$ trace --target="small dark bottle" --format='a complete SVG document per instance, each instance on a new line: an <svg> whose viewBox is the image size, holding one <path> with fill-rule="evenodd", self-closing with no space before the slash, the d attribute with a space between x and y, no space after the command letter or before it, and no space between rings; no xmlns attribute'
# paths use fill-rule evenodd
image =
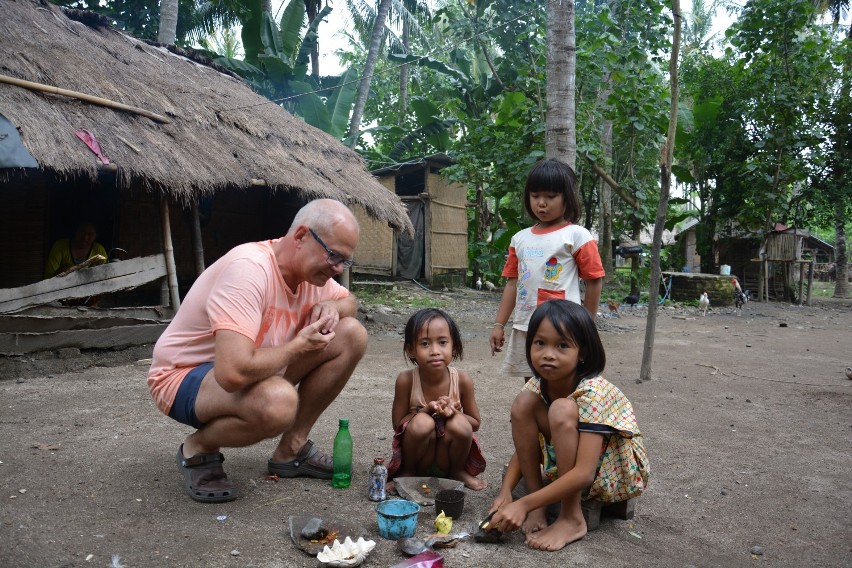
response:
<svg viewBox="0 0 852 568"><path fill-rule="evenodd" d="M380 457L374 459L374 464L369 473L369 479L368 496L371 501L383 501L386 497L387 468L384 465L384 459Z"/></svg>

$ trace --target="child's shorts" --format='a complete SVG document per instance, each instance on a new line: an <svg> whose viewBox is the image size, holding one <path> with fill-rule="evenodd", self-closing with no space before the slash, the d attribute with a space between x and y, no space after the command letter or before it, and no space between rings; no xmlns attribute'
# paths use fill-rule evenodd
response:
<svg viewBox="0 0 852 568"><path fill-rule="evenodd" d="M528 364L526 356L526 342L527 332L513 328L508 341L505 347L505 357L500 372L505 375L523 377L532 377L534 374Z"/></svg>

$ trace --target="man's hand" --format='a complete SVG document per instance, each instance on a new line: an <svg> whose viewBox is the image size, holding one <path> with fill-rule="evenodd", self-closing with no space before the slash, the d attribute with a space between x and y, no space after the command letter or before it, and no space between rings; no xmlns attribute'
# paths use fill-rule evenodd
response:
<svg viewBox="0 0 852 568"><path fill-rule="evenodd" d="M304 341L305 346L304 351L307 352L320 351L326 348L336 335L333 330L332 321L336 325L338 320L330 314L326 315L303 328L298 334Z"/></svg>
<svg viewBox="0 0 852 568"><path fill-rule="evenodd" d="M335 301L324 301L314 305L309 316L308 321L309 326L304 329L308 329L311 325L321 321L326 321L319 329L319 333L324 335L331 334L335 329L340 317L337 305Z"/></svg>

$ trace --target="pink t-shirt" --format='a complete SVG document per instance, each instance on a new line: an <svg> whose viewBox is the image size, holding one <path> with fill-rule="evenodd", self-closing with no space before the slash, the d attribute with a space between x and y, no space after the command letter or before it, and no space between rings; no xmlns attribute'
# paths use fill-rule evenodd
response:
<svg viewBox="0 0 852 568"><path fill-rule="evenodd" d="M215 333L220 330L230 330L246 336L255 342L256 347L281 346L292 340L304 325L313 306L321 301L342 299L349 295L347 290L331 279L321 288L303 281L294 292L289 289L280 272L272 247L274 240L244 244L236 247L205 270L190 289L173 320L156 343L147 382L158 408L165 414L169 413L182 380L195 366L215 360Z"/></svg>

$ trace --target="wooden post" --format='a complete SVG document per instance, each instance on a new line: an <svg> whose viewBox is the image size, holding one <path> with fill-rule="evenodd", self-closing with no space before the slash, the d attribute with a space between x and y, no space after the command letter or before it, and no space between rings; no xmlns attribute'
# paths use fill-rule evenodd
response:
<svg viewBox="0 0 852 568"><path fill-rule="evenodd" d="M765 296L765 300L768 304L769 300L769 285L770 273L769 275L770 264L768 259L764 259L764 278Z"/></svg>
<svg viewBox="0 0 852 568"><path fill-rule="evenodd" d="M812 293L814 270L814 260L809 261L808 278L808 282L807 305L811 306Z"/></svg>
<svg viewBox="0 0 852 568"><path fill-rule="evenodd" d="M170 226L170 219L168 197L164 195L161 198L161 216L163 235L163 250L166 260L168 284L172 308L176 313L180 306L180 302L173 247Z"/></svg>
<svg viewBox="0 0 852 568"><path fill-rule="evenodd" d="M799 306L802 306L804 302L803 298L804 284L804 263L800 261L799 264L799 287L798 294Z"/></svg>
<svg viewBox="0 0 852 568"><path fill-rule="evenodd" d="M198 200L193 202L191 210L191 221L193 253L195 263L196 275L200 276L205 269L204 251L201 231Z"/></svg>

